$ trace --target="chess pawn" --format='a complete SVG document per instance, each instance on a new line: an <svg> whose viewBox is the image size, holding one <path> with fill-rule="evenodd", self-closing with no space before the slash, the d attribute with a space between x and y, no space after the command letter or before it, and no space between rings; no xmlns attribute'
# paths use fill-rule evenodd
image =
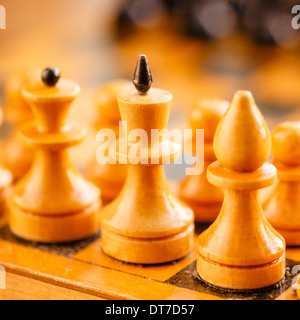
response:
<svg viewBox="0 0 300 320"><path fill-rule="evenodd" d="M173 196L167 184L163 164L173 160L180 155L180 147L165 136L159 142L152 140L152 129L162 130L166 128L170 112L172 96L168 91L151 88L152 78L146 56L140 54L133 82L137 86L118 94L118 101L122 120L127 122L127 129L124 136L117 144L118 148L110 148L110 153L118 162L128 160L128 174L123 188L118 197L101 212L101 226L102 248L108 255L122 261L134 263L153 264L172 261L183 257L189 253L193 247L194 226L193 221L193 212ZM147 139L141 138L139 152L132 152L134 145L128 137L141 128L147 135Z"/></svg>
<svg viewBox="0 0 300 320"><path fill-rule="evenodd" d="M300 122L294 121L296 122L284 122L275 127L272 132L272 151L274 160L273 163L277 168L278 174L278 181L274 190L265 206L264 212L266 217L271 224L285 239L287 245L300 245L300 199L299 195L300 191Z"/></svg>
<svg viewBox="0 0 300 320"><path fill-rule="evenodd" d="M90 236L98 230L98 213L100 202L100 190L91 183L86 181L74 167L70 161L67 148L79 144L86 135L86 129L82 129L75 122L65 119L71 104L79 92L80 88L75 82L63 79L59 80L60 75L58 68L48 68L42 72L42 81L30 83L23 88L22 93L25 99L29 104L35 117L35 121L28 122L20 127L20 138L27 145L36 149L33 163L28 173L16 184L9 198L9 207L10 211L9 220L10 227L13 233L26 240L49 243L63 242L77 240Z"/></svg>
<svg viewBox="0 0 300 320"><path fill-rule="evenodd" d="M199 236L198 245L197 271L201 278L213 285L230 289L256 289L272 285L280 281L285 273L285 240L272 227L265 218L259 200L258 189L271 185L276 179L276 168L271 164L265 162L269 156L271 144L270 134L264 119L256 105L251 93L247 91L237 91L228 109L218 125L214 138L214 149L217 161L208 166L207 175L208 181L218 187L225 189L224 200L220 213L212 225Z"/></svg>
<svg viewBox="0 0 300 320"><path fill-rule="evenodd" d="M196 132L197 129L204 129L204 159L197 159L195 168L193 170L198 173L200 165L203 169L202 174L189 175L184 179L180 185L179 191L181 199L187 203L194 211L196 221L207 222L212 222L216 218L220 211L222 204L224 195L222 189L215 187L207 181L206 172L208 165L216 160L213 149L213 139L216 128L222 116L228 107L229 103L220 99L204 99L197 102L197 103L192 109L189 116L191 126L193 133L191 143L188 145L194 155L197 147Z"/></svg>
<svg viewBox="0 0 300 320"><path fill-rule="evenodd" d="M32 119L33 116L29 106L21 94L21 89L26 83L38 80L35 70L30 69L29 71L14 74L10 76L5 86L5 93L7 100L7 104L5 110L5 119L12 123L13 127L7 138L3 142L1 145L2 160L3 166L11 172L15 181L24 176L31 166L33 159L33 151L21 143L18 136L18 127L25 122Z"/></svg>
<svg viewBox="0 0 300 320"><path fill-rule="evenodd" d="M7 198L9 194L10 190L10 186L12 182L12 174L7 170L1 167L0 168L0 228L1 228L6 225L7 221ZM3 113L1 108L0 110L0 124L2 123L3 117Z"/></svg>
<svg viewBox="0 0 300 320"><path fill-rule="evenodd" d="M118 93L131 87L132 83L126 80L120 79L108 83L99 89L96 94L95 99L96 112L95 116L96 120L94 126L97 131L99 130L108 128L114 131L116 138L119 138L119 122L121 118L118 105L117 98ZM99 164L96 157L95 157L89 165L87 169L87 176L94 184L100 188L103 202L106 203L111 202L118 195L122 188L127 174L127 169L126 165L118 164Z"/></svg>

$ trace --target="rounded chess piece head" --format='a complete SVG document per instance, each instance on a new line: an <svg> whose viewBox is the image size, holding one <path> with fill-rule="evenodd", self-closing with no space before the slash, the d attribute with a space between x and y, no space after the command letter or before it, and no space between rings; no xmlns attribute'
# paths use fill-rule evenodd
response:
<svg viewBox="0 0 300 320"><path fill-rule="evenodd" d="M214 139L214 150L216 157L223 167L236 171L254 171L261 167L268 158L271 150L271 138L269 130L260 111L256 105L252 94L248 91L237 91L234 96L230 106L221 120L217 128Z"/></svg>
<svg viewBox="0 0 300 320"><path fill-rule="evenodd" d="M118 79L108 82L99 88L96 93L94 98L95 112L95 120L94 125L97 130L101 129L105 126L110 127L118 126L121 119L117 98L117 96L120 92L124 91L133 87L132 82L128 80L124 79Z"/></svg>
<svg viewBox="0 0 300 320"><path fill-rule="evenodd" d="M72 103L77 96L80 90L79 85L73 81L64 79L62 79L58 82L61 74L57 68L47 68L42 72L41 81L29 83L23 88L22 93L23 96L30 106L36 118L39 132L59 132L67 129L64 127L67 113Z"/></svg>
<svg viewBox="0 0 300 320"><path fill-rule="evenodd" d="M23 87L28 83L39 80L40 74L39 70L34 68L29 68L29 69L21 71L11 74L5 84L5 96L7 101L5 111L5 118L17 125L32 119L32 113L29 104L26 102L21 93Z"/></svg>
<svg viewBox="0 0 300 320"><path fill-rule="evenodd" d="M60 77L60 70L56 67L51 67L44 69L41 76L43 83L47 86L51 87L56 85Z"/></svg>
<svg viewBox="0 0 300 320"><path fill-rule="evenodd" d="M287 121L281 123L275 127L272 131L272 151L274 158L275 162L279 162L286 165L291 166L300 165L300 121Z"/></svg>
<svg viewBox="0 0 300 320"><path fill-rule="evenodd" d="M229 105L229 102L218 98L212 99L202 99L198 101L193 107L190 112L189 119L191 128L194 130L199 129L204 129L204 138L205 142L212 142L214 137L215 131L217 127L222 116L223 116Z"/></svg>

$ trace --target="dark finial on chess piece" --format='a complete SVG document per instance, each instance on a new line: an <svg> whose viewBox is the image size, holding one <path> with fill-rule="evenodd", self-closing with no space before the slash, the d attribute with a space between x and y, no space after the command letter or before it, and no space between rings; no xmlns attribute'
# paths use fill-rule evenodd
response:
<svg viewBox="0 0 300 320"><path fill-rule="evenodd" d="M58 68L54 67L50 67L43 70L41 78L42 78L43 83L47 86L51 87L56 85L60 77L60 71Z"/></svg>
<svg viewBox="0 0 300 320"><path fill-rule="evenodd" d="M140 94L146 94L149 90L151 87L153 83L152 76L148 61L146 55L140 53L137 63L135 71L133 78L133 83L135 87Z"/></svg>

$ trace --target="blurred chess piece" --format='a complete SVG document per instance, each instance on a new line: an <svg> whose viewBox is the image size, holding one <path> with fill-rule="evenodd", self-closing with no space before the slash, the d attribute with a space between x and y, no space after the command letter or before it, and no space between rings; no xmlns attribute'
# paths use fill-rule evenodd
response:
<svg viewBox="0 0 300 320"><path fill-rule="evenodd" d="M272 151L274 159L273 164L277 167L278 175L278 181L275 188L264 209L265 215L271 224L285 239L287 245L300 245L300 199L299 195L300 191L300 122L295 121L293 122L285 122L281 123L274 128L272 132Z"/></svg>
<svg viewBox="0 0 300 320"><path fill-rule="evenodd" d="M189 117L191 127L193 131L192 140L189 147L195 156L196 146L196 129L204 129L204 159L197 159L196 166L192 171L197 172L200 166L203 166L203 170L201 174L189 175L185 177L180 186L180 198L191 206L194 212L196 221L207 222L212 222L216 218L220 211L222 204L224 195L222 189L215 187L207 181L206 174L208 165L216 160L213 148L213 139L215 131L219 122L229 105L229 102L218 99L204 99L197 102L195 106L191 110Z"/></svg>
<svg viewBox="0 0 300 320"><path fill-rule="evenodd" d="M217 0L213 1L205 0L199 1L189 1L181 2L184 9L181 10L181 17L184 27L184 32L189 35L200 38L207 39L220 39L231 36L236 28L236 16L227 1Z"/></svg>
<svg viewBox="0 0 300 320"><path fill-rule="evenodd" d="M163 1L159 0L149 0L145 1L141 0L131 0L123 2L120 12L117 17L117 36L120 38L126 37L133 34L136 28L148 29L152 29L158 26L161 22L163 18L165 11L164 5Z"/></svg>
<svg viewBox="0 0 300 320"><path fill-rule="evenodd" d="M12 182L12 174L7 170L1 167L0 168L0 228L1 228L6 225L7 221L7 208L6 201L9 194L11 182ZM3 116L3 112L1 108L0 109L0 124L2 124Z"/></svg>
<svg viewBox="0 0 300 320"><path fill-rule="evenodd" d="M133 86L131 82L123 79L119 79L107 83L98 90L95 97L95 108L96 110L94 126L95 130L105 129L109 129L113 130L117 140L119 137L119 122L121 118L118 105L117 98L118 93ZM87 176L93 183L99 187L102 193L102 197L103 203L108 203L114 199L118 195L122 188L127 174L127 166L123 164L99 164L96 158L96 149L95 152L95 156L89 165L86 171L87 172Z"/></svg>
<svg viewBox="0 0 300 320"><path fill-rule="evenodd" d="M12 174L15 181L24 176L31 166L33 158L33 150L24 146L19 139L18 134L18 128L25 122L32 119L33 117L32 113L28 104L24 99L21 94L22 87L27 83L33 81L38 80L38 71L29 69L25 72L16 73L10 76L5 85L5 92L7 103L5 110L5 119L14 126L9 134L1 144L1 161L4 167L8 169Z"/></svg>

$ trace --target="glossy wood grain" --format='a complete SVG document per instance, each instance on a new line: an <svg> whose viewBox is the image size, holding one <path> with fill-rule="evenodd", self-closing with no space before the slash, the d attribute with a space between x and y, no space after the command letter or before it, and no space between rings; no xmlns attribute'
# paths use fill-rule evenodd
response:
<svg viewBox="0 0 300 320"><path fill-rule="evenodd" d="M0 240L0 265L4 266L7 272L16 272L21 275L65 288L74 290L106 299L148 299L152 300L161 299L184 299L188 300L217 299L221 298L208 294L194 291L182 288L156 281L152 281L142 276L138 276L125 272L117 271L107 267L102 267L76 259L71 259L6 241Z"/></svg>

